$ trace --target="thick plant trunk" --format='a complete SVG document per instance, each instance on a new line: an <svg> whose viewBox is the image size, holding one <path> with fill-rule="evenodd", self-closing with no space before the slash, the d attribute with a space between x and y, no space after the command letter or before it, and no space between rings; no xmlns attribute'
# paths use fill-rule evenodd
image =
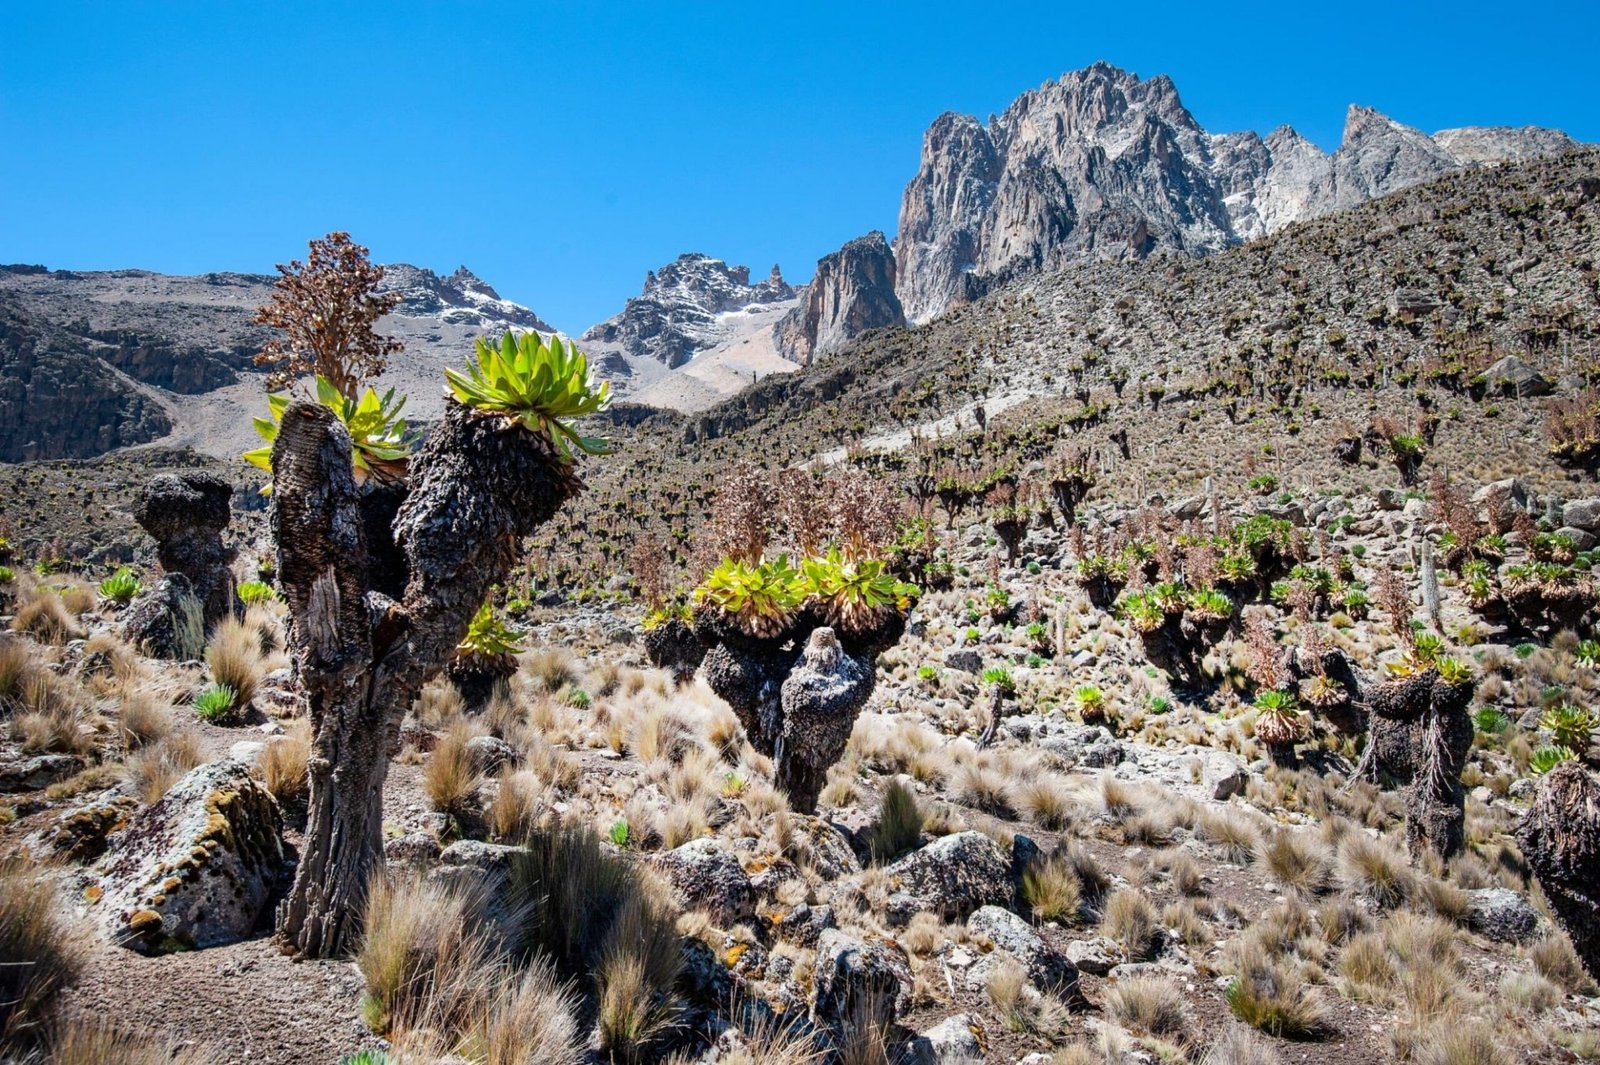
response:
<svg viewBox="0 0 1600 1065"><path fill-rule="evenodd" d="M1518 842L1544 892L1554 914L1591 978L1600 981L1600 786L1581 764L1570 760L1554 768L1540 781L1534 802L1517 830Z"/></svg>
<svg viewBox="0 0 1600 1065"><path fill-rule="evenodd" d="M294 884L278 912L278 936L302 957L330 957L353 947L369 878L382 862L382 794L390 750L403 719L427 680L447 663L492 584L504 579L521 538L551 516L581 485L547 440L450 402L444 420L412 462L411 487L393 520L393 541L405 563L404 597L397 603L375 586L394 587L393 560L384 544L374 567L367 551L373 504L356 489L351 472L349 435L328 410L318 404L296 403L285 412L273 456L275 511L280 580L291 610L290 641L306 689L314 732L307 831Z"/></svg>

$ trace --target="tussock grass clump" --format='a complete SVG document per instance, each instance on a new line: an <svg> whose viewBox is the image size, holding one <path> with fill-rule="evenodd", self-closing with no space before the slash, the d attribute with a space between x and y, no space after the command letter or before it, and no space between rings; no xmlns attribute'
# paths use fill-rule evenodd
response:
<svg viewBox="0 0 1600 1065"><path fill-rule="evenodd" d="M578 1002L570 984L562 982L547 959L535 958L519 976L510 973L501 980L488 1002L478 1009L470 1027L483 1054L483 1065L580 1065L584 1060L576 1017Z"/></svg>
<svg viewBox="0 0 1600 1065"><path fill-rule="evenodd" d="M1244 816L1228 812L1205 812L1198 820L1195 827L1197 837L1213 845L1227 862L1239 865L1248 865L1255 857L1260 840L1260 834L1251 820Z"/></svg>
<svg viewBox="0 0 1600 1065"><path fill-rule="evenodd" d="M682 966L682 946L673 915L660 899L657 888L636 864L603 849L595 833L587 827L562 826L533 836L511 862L508 896L526 915L521 927L526 947L549 955L561 973L575 980L592 981L598 1002L598 1030L605 1048L612 1057L625 1062L650 1061L663 1035L675 1024L679 1006L671 993Z"/></svg>
<svg viewBox="0 0 1600 1065"><path fill-rule="evenodd" d="M173 730L173 719L168 705L152 692L135 689L124 692L121 699L117 719L118 733L125 749L130 751L139 749L160 741Z"/></svg>
<svg viewBox="0 0 1600 1065"><path fill-rule="evenodd" d="M1252 1029L1239 1024L1230 1024L1208 1049L1200 1065L1281 1065L1281 1059L1272 1045L1265 1040Z"/></svg>
<svg viewBox="0 0 1600 1065"><path fill-rule="evenodd" d="M71 695L31 693L31 701L41 704L41 709L20 713L12 720L12 733L26 753L51 752L89 754L95 749L95 735L84 727L88 722ZM29 681L29 685L53 687L59 691L67 687L65 683L47 674L41 674Z"/></svg>
<svg viewBox="0 0 1600 1065"><path fill-rule="evenodd" d="M25 681L33 675L38 668L28 647L22 640L0 633L0 714L12 713L20 701Z"/></svg>
<svg viewBox="0 0 1600 1065"><path fill-rule="evenodd" d="M47 591L41 591L18 607L11 624L11 630L29 635L41 643L60 645L82 636L83 632L74 614L57 594Z"/></svg>
<svg viewBox="0 0 1600 1065"><path fill-rule="evenodd" d="M891 781L885 788L880 807L879 819L873 830L870 842L870 851L873 861L879 864L886 864L920 845L924 820L924 816L911 790L899 781Z"/></svg>
<svg viewBox="0 0 1600 1065"><path fill-rule="evenodd" d="M236 697L231 711L237 713L251 705L264 672L259 634L237 619L228 616L217 625L205 650L205 660L214 684L230 688Z"/></svg>
<svg viewBox="0 0 1600 1065"><path fill-rule="evenodd" d="M1180 1037L1185 1034L1188 1024L1183 993L1173 981L1161 977L1136 976L1118 981L1106 992L1105 1010L1108 1017L1121 1026L1134 1032L1165 1038Z"/></svg>
<svg viewBox="0 0 1600 1065"><path fill-rule="evenodd" d="M1009 818L1016 814L1012 801L1010 784L1006 776L997 769L982 765L975 761L969 761L958 768L950 785L950 794L958 801L994 816Z"/></svg>
<svg viewBox="0 0 1600 1065"><path fill-rule="evenodd" d="M545 692L556 693L569 686L576 686L581 678L579 667L571 652L562 647L544 647L528 651L519 658L520 671Z"/></svg>
<svg viewBox="0 0 1600 1065"><path fill-rule="evenodd" d="M438 741L423 770L422 783L424 793L433 809L458 819L471 811L480 779L474 768L467 744L475 735L473 729L464 723L458 723L447 731Z"/></svg>
<svg viewBox="0 0 1600 1065"><path fill-rule="evenodd" d="M1064 1025L1067 1013L1065 1005L1058 999L1041 993L1029 985L1026 971L1016 960L1006 959L990 970L986 985L987 994L1008 1029L1014 1032L1035 1034L1054 1039Z"/></svg>
<svg viewBox="0 0 1600 1065"><path fill-rule="evenodd" d="M1083 901L1083 888L1076 866L1066 853L1058 851L1029 865L1024 871L1021 884L1023 900L1035 918L1042 921L1055 921L1070 926L1081 921Z"/></svg>
<svg viewBox="0 0 1600 1065"><path fill-rule="evenodd" d="M154 744L144 747L125 761L125 769L140 801L146 804L157 802L185 773L201 764L201 752L197 739L189 732L170 734Z"/></svg>
<svg viewBox="0 0 1600 1065"><path fill-rule="evenodd" d="M1537 973L1572 994L1593 994L1595 985L1583 968L1577 955L1565 935L1555 932L1535 943L1527 951Z"/></svg>
<svg viewBox="0 0 1600 1065"><path fill-rule="evenodd" d="M283 808L294 810L303 808L309 797L309 782L308 763L311 745L308 731L303 727L296 727L269 741L252 771Z"/></svg>
<svg viewBox="0 0 1600 1065"><path fill-rule="evenodd" d="M100 1019L75 1020L57 1025L49 1035L49 1061L54 1065L220 1065L226 1059L208 1048L180 1047L166 1039L150 1038L128 1032Z"/></svg>
<svg viewBox="0 0 1600 1065"><path fill-rule="evenodd" d="M1416 877L1404 856L1393 846L1382 840L1374 839L1358 832L1348 833L1341 843L1338 854L1338 875L1344 889L1385 909L1396 907L1410 898L1414 891Z"/></svg>
<svg viewBox="0 0 1600 1065"><path fill-rule="evenodd" d="M84 963L82 944L58 905L54 885L20 860L8 859L0 863L0 1047L36 1043L44 1036L44 1025L57 994L76 979Z"/></svg>
<svg viewBox="0 0 1600 1065"><path fill-rule="evenodd" d="M1114 893L1106 900L1100 922L1100 931L1119 944L1127 957L1132 960L1142 960L1149 957L1154 948L1158 923L1153 906L1140 894L1128 888Z"/></svg>
<svg viewBox="0 0 1600 1065"><path fill-rule="evenodd" d="M1314 1039L1322 1035L1328 1026L1329 1012L1321 996L1307 984L1297 963L1273 959L1260 944L1245 942L1234 952L1236 973L1224 996L1235 1017L1254 1028L1278 1038L1297 1039Z"/></svg>
<svg viewBox="0 0 1600 1065"><path fill-rule="evenodd" d="M1395 1049L1416 1065L1499 1065L1508 1059L1506 1040L1485 1022L1451 1016L1417 1028L1408 1027L1397 1032L1393 1038Z"/></svg>
<svg viewBox="0 0 1600 1065"><path fill-rule="evenodd" d="M525 769L505 771L499 780L494 798L486 811L489 831L494 838L504 843L519 843L525 840L536 827L541 810L547 805L544 785L534 773Z"/></svg>
<svg viewBox="0 0 1600 1065"><path fill-rule="evenodd" d="M1346 982L1346 994L1358 1000L1380 1002L1387 1001L1397 984L1399 973L1380 935L1375 933L1362 933L1350 939L1340 954L1338 965L1340 974Z"/></svg>
<svg viewBox="0 0 1600 1065"><path fill-rule="evenodd" d="M1286 886L1303 896L1313 896L1325 891L1328 885L1330 861L1326 848L1309 834L1280 828L1263 838L1260 848L1260 859L1273 876Z"/></svg>
<svg viewBox="0 0 1600 1065"><path fill-rule="evenodd" d="M1060 778L1052 774L1046 774L1022 783L1016 790L1016 805L1021 813L1034 823L1049 831L1065 831L1073 824L1076 804L1071 792Z"/></svg>
<svg viewBox="0 0 1600 1065"><path fill-rule="evenodd" d="M463 1021L469 1001L493 985L495 958L486 938L473 927L477 900L444 884L415 877L377 877L368 886L362 941L354 958L367 988L361 1011L370 1028L381 1034L400 1029Z"/></svg>

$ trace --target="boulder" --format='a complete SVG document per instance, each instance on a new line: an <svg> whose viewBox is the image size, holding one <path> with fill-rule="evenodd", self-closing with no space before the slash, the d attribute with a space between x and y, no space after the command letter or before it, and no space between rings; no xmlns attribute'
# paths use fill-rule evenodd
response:
<svg viewBox="0 0 1600 1065"><path fill-rule="evenodd" d="M1491 365L1479 377L1494 392L1526 398L1547 395L1552 391L1551 382L1525 361L1515 356L1506 356Z"/></svg>
<svg viewBox="0 0 1600 1065"><path fill-rule="evenodd" d="M1497 942L1512 943L1524 943L1535 936L1539 924L1539 914L1524 895L1503 887L1493 887L1468 891L1468 908L1465 921L1473 931Z"/></svg>
<svg viewBox="0 0 1600 1065"><path fill-rule="evenodd" d="M686 910L705 912L717 926L725 929L754 918L754 892L738 858L720 847L715 839L702 838L693 840L656 857L654 864L663 873L680 905Z"/></svg>
<svg viewBox="0 0 1600 1065"><path fill-rule="evenodd" d="M1600 498L1588 498L1571 501L1565 504L1562 515L1562 521L1564 525L1584 530L1591 533L1600 533Z"/></svg>
<svg viewBox="0 0 1600 1065"><path fill-rule="evenodd" d="M824 905L814 907L802 902L777 922L776 930L779 937L807 948L815 948L824 932L837 927L832 907Z"/></svg>
<svg viewBox="0 0 1600 1065"><path fill-rule="evenodd" d="M1573 526L1563 526L1557 530L1557 534L1567 536L1572 540L1577 551L1589 551L1599 542L1595 534L1588 530Z"/></svg>
<svg viewBox="0 0 1600 1065"><path fill-rule="evenodd" d="M831 822L820 817L802 814L791 814L791 827L806 840L811 852L811 865L823 879L830 882L860 872L862 865L852 839Z"/></svg>
<svg viewBox="0 0 1600 1065"><path fill-rule="evenodd" d="M947 668L976 675L981 674L983 667L983 658L977 651L969 648L953 648L944 652L943 657L944 664Z"/></svg>
<svg viewBox="0 0 1600 1065"><path fill-rule="evenodd" d="M42 754L0 764L0 793L40 790L81 770L86 764L80 756L63 754Z"/></svg>
<svg viewBox="0 0 1600 1065"><path fill-rule="evenodd" d="M441 855L441 848L438 840L432 833L418 830L387 841L384 847L385 859L388 865L419 871L425 870L437 862Z"/></svg>
<svg viewBox="0 0 1600 1065"><path fill-rule="evenodd" d="M109 841L107 852L96 868L97 922L111 941L145 952L204 947L236 941L251 934L268 911L267 904L285 868L281 818L276 802L240 762L224 761L199 766L180 779L161 799L143 811Z"/></svg>
<svg viewBox="0 0 1600 1065"><path fill-rule="evenodd" d="M1065 955L1047 943L1031 925L1012 912L995 906L984 906L975 911L967 923L968 931L975 936L986 938L996 949L981 958L968 970L966 981L969 990L983 991L994 967L1007 957L1014 958L1027 972L1029 981L1042 990L1072 994L1077 988L1077 968Z"/></svg>
<svg viewBox="0 0 1600 1065"><path fill-rule="evenodd" d="M169 573L132 603L122 617L121 637L147 656L172 660L185 659L200 653L205 628L203 606L187 577L180 573Z"/></svg>
<svg viewBox="0 0 1600 1065"><path fill-rule="evenodd" d="M42 834L41 842L51 851L65 859L78 862L92 861L104 853L111 835L125 827L137 811L138 803L129 796L113 796L76 806L62 814L51 828Z"/></svg>
<svg viewBox="0 0 1600 1065"><path fill-rule="evenodd" d="M893 892L887 901L887 917L896 927L906 925L917 912L929 911L947 920L963 920L980 907L988 905L1012 907L1016 899L1011 854L983 832L970 830L943 837L894 862L886 869Z"/></svg>
<svg viewBox="0 0 1600 1065"><path fill-rule="evenodd" d="M476 736L466 742L465 749L475 773L485 776L492 776L505 766L515 764L518 760L516 750L504 740L490 735Z"/></svg>
<svg viewBox="0 0 1600 1065"><path fill-rule="evenodd" d="M812 1021L834 1032L868 1023L888 1027L911 1006L913 982L908 956L896 942L879 936L862 937L836 929L824 930L817 946L813 977Z"/></svg>
<svg viewBox="0 0 1600 1065"><path fill-rule="evenodd" d="M1115 942L1102 937L1094 940L1081 940L1070 943L1065 950L1065 956L1079 971L1101 976L1108 974L1121 960L1121 951Z"/></svg>
<svg viewBox="0 0 1600 1065"><path fill-rule="evenodd" d="M963 1013L952 1016L917 1035L907 1047L907 1056L912 1065L970 1065L984 1060L984 1030L980 1022L971 1015Z"/></svg>

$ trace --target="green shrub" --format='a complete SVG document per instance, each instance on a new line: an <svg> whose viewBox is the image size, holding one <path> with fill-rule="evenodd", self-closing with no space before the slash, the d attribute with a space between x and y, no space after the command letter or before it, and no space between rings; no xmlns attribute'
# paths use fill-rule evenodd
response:
<svg viewBox="0 0 1600 1065"><path fill-rule="evenodd" d="M100 582L98 589L100 596L123 607L143 590L143 585L128 567L121 567L113 574Z"/></svg>
<svg viewBox="0 0 1600 1065"><path fill-rule="evenodd" d="M214 722L225 720L233 713L237 699L237 694L234 689L226 685L209 684L196 695L193 701L193 707L198 716L207 721Z"/></svg>
<svg viewBox="0 0 1600 1065"><path fill-rule="evenodd" d="M873 861L879 864L886 864L915 848L920 844L925 819L914 795L908 787L896 780L889 783L885 789L880 808L880 817L872 832L869 848Z"/></svg>
<svg viewBox="0 0 1600 1065"><path fill-rule="evenodd" d="M236 591L241 601L248 605L253 605L265 602L281 600L282 596L275 588L263 581L246 581L238 584Z"/></svg>
<svg viewBox="0 0 1600 1065"><path fill-rule="evenodd" d="M572 344L557 337L546 338L532 331L515 336L508 330L498 348L483 339L476 341L476 360L469 359L465 372L447 368L445 372L450 389L460 402L473 409L510 416L530 432L546 435L569 462L572 446L587 454L604 454L611 448L604 438L583 437L568 424L570 420L605 411L611 402L610 383L595 384L590 377L587 357Z"/></svg>

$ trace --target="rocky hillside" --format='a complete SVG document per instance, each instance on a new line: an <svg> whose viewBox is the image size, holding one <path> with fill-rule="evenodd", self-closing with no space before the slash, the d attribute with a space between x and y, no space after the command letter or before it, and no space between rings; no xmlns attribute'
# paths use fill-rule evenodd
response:
<svg viewBox="0 0 1600 1065"><path fill-rule="evenodd" d="M1212 136L1200 127L1164 74L1146 81L1103 62L1025 93L986 125L974 117L946 112L925 134L920 168L904 192L895 247L900 300L910 321L923 322L1009 278L1086 259L1137 259L1162 252L1197 257L1276 231L1290 224L1409 187L1464 167L1566 151L1576 146L1563 132L1540 129L1466 128L1429 135L1352 104L1340 148L1330 156L1285 125L1264 138L1252 132Z"/></svg>
<svg viewBox="0 0 1600 1065"><path fill-rule="evenodd" d="M180 277L139 270L88 272L0 266L0 299L7 312L4 364L0 366L0 402L21 411L0 421L0 461L86 457L168 436L168 444L194 446L217 455L230 455L251 444L249 417L261 408L262 382L251 361L271 332L253 323L254 310L271 295L272 276L229 272ZM384 381L411 397L410 412L424 419L436 415L440 401L439 368L461 362L476 337L510 328L555 331L530 310L503 298L464 267L447 277L409 264L391 264L381 287L402 293L402 302L379 326L405 343L405 353L393 360Z"/></svg>

